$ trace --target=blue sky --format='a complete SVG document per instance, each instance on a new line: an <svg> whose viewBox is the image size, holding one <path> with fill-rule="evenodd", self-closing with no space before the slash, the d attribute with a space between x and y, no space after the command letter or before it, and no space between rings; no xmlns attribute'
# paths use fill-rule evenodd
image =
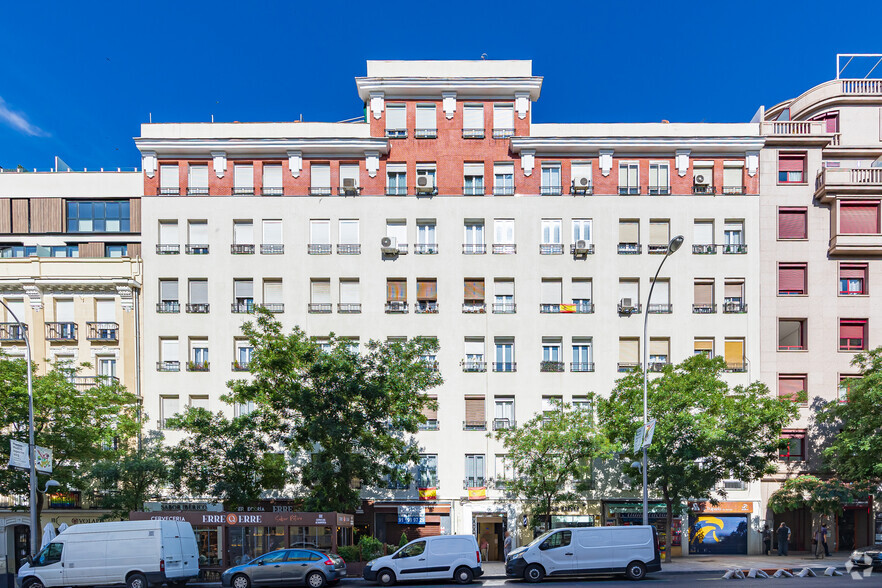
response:
<svg viewBox="0 0 882 588"><path fill-rule="evenodd" d="M140 159L131 139L152 112L153 121L228 121L337 120L358 116L362 109L352 78L364 74L366 59L477 59L485 52L490 59L533 59L533 73L545 77L541 98L534 108L533 122L748 121L760 104L773 105L835 76L835 53L882 53L882 1L798 3L693 1L667 2L456 2L325 2L157 0L153 2L60 2L6 2L0 16L0 166L48 169L57 154L75 168L139 167Z"/></svg>

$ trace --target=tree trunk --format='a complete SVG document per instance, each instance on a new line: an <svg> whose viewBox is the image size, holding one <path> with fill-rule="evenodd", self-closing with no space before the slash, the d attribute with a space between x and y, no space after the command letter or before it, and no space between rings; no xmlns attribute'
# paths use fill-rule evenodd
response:
<svg viewBox="0 0 882 588"><path fill-rule="evenodd" d="M666 534L665 545L665 554L664 563L670 563L672 559L672 539L673 501L672 501L666 497L665 501L666 505L666 517L665 530Z"/></svg>
<svg viewBox="0 0 882 588"><path fill-rule="evenodd" d="M551 507L552 501L550 495L546 500L546 519L547 531L551 531L551 518L552 516L551 511Z"/></svg>

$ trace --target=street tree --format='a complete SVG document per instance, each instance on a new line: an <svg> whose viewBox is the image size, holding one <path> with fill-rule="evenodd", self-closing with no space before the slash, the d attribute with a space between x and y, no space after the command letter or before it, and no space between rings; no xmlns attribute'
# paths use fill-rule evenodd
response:
<svg viewBox="0 0 882 588"><path fill-rule="evenodd" d="M780 488L771 495L768 502L769 507L776 513L780 513L805 508L817 514L831 517L842 513L844 504L860 500L866 500L871 488L869 484L865 482L849 483L837 478L829 478L823 479L813 475L800 475L783 482Z"/></svg>
<svg viewBox="0 0 882 588"><path fill-rule="evenodd" d="M413 436L425 421L424 410L436 404L424 393L443 383L433 359L438 347L436 339L419 338L406 341L368 342L360 352L352 349L350 340L330 335L325 347L297 327L286 334L277 320L266 311L258 311L254 321L245 324L243 330L254 350L249 366L251 378L232 382L227 401L235 403L252 402L256 408L256 422L275 444L287 451L296 471L291 481L304 489L304 507L310 510L327 511L353 511L359 504L359 492L354 481L370 486L379 486L406 467L409 472L419 459L419 448Z"/></svg>
<svg viewBox="0 0 882 588"><path fill-rule="evenodd" d="M530 506L531 516L534 525L543 521L550 530L552 513L574 508L584 503L584 485L589 482L591 475L591 464L607 447L607 443L597 432L590 410L555 401L551 410L539 414L516 428L501 429L491 434L504 445L511 476L497 481L509 493L522 499Z"/></svg>
<svg viewBox="0 0 882 588"><path fill-rule="evenodd" d="M91 476L94 489L104 495L103 505L116 517L127 518L130 512L143 510L144 502L159 495L168 475L168 469L162 444L162 435L157 431L151 431L141 442L121 450L119 454L99 461L92 468Z"/></svg>
<svg viewBox="0 0 882 588"><path fill-rule="evenodd" d="M665 367L660 375L651 375L648 387L648 418L656 420L654 436L648 451L647 478L650 489L663 500L666 508L666 534L670 539L673 516L681 513L686 499L704 497L715 503L714 493L725 497L722 481L731 477L750 482L774 471L779 449L783 446L780 436L782 428L797 415L796 404L790 400L780 400L771 396L767 387L759 382L731 389L721 377L726 365L722 358L710 358L700 354L688 358L679 365ZM608 399L601 399L598 404L600 423L607 436L622 450L629 448L643 417L643 374L635 370L619 380ZM632 457L638 461L643 455L639 448L631 448ZM664 558L669 562L671 550L667 548ZM628 465L626 473L637 474Z"/></svg>

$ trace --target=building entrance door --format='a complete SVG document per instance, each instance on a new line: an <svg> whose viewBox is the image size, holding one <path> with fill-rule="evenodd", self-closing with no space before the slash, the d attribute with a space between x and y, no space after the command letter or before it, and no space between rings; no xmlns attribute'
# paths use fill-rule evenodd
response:
<svg viewBox="0 0 882 588"><path fill-rule="evenodd" d="M473 528L480 549L483 561L503 561L503 556L504 534L506 527L507 519L506 515L500 515L474 514Z"/></svg>

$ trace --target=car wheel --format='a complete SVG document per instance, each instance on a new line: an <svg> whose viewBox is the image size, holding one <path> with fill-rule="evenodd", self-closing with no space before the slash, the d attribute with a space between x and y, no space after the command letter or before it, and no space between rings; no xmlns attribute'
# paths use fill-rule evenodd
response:
<svg viewBox="0 0 882 588"><path fill-rule="evenodd" d="M251 581L246 575L242 574L238 574L232 578L231 584L233 588L250 588Z"/></svg>
<svg viewBox="0 0 882 588"><path fill-rule="evenodd" d="M23 588L45 588L44 584L37 578L33 578L26 580L23 584Z"/></svg>
<svg viewBox="0 0 882 588"><path fill-rule="evenodd" d="M148 583L146 577L142 574L138 573L134 573L129 576L126 580L126 584L127 588L148 588Z"/></svg>
<svg viewBox="0 0 882 588"><path fill-rule="evenodd" d="M626 569L626 577L631 580L641 580L645 578L646 574L646 567L644 563L637 561L629 563Z"/></svg>
<svg viewBox="0 0 882 588"><path fill-rule="evenodd" d="M524 578L527 582L534 583L540 582L544 579L545 573L544 569L540 565L536 564L531 564L526 567L524 574Z"/></svg>
<svg viewBox="0 0 882 588"><path fill-rule="evenodd" d="M326 582L325 576L320 572L311 572L305 577L306 585L310 588L322 588L325 586Z"/></svg>
<svg viewBox="0 0 882 588"><path fill-rule="evenodd" d="M460 566L462 567L457 568L454 574L454 580L459 584L470 584L473 580L473 574L472 570L464 566Z"/></svg>
<svg viewBox="0 0 882 588"><path fill-rule="evenodd" d="M378 572L377 577L378 583L382 586L390 586L394 585L396 581L395 574L389 569L384 568Z"/></svg>

